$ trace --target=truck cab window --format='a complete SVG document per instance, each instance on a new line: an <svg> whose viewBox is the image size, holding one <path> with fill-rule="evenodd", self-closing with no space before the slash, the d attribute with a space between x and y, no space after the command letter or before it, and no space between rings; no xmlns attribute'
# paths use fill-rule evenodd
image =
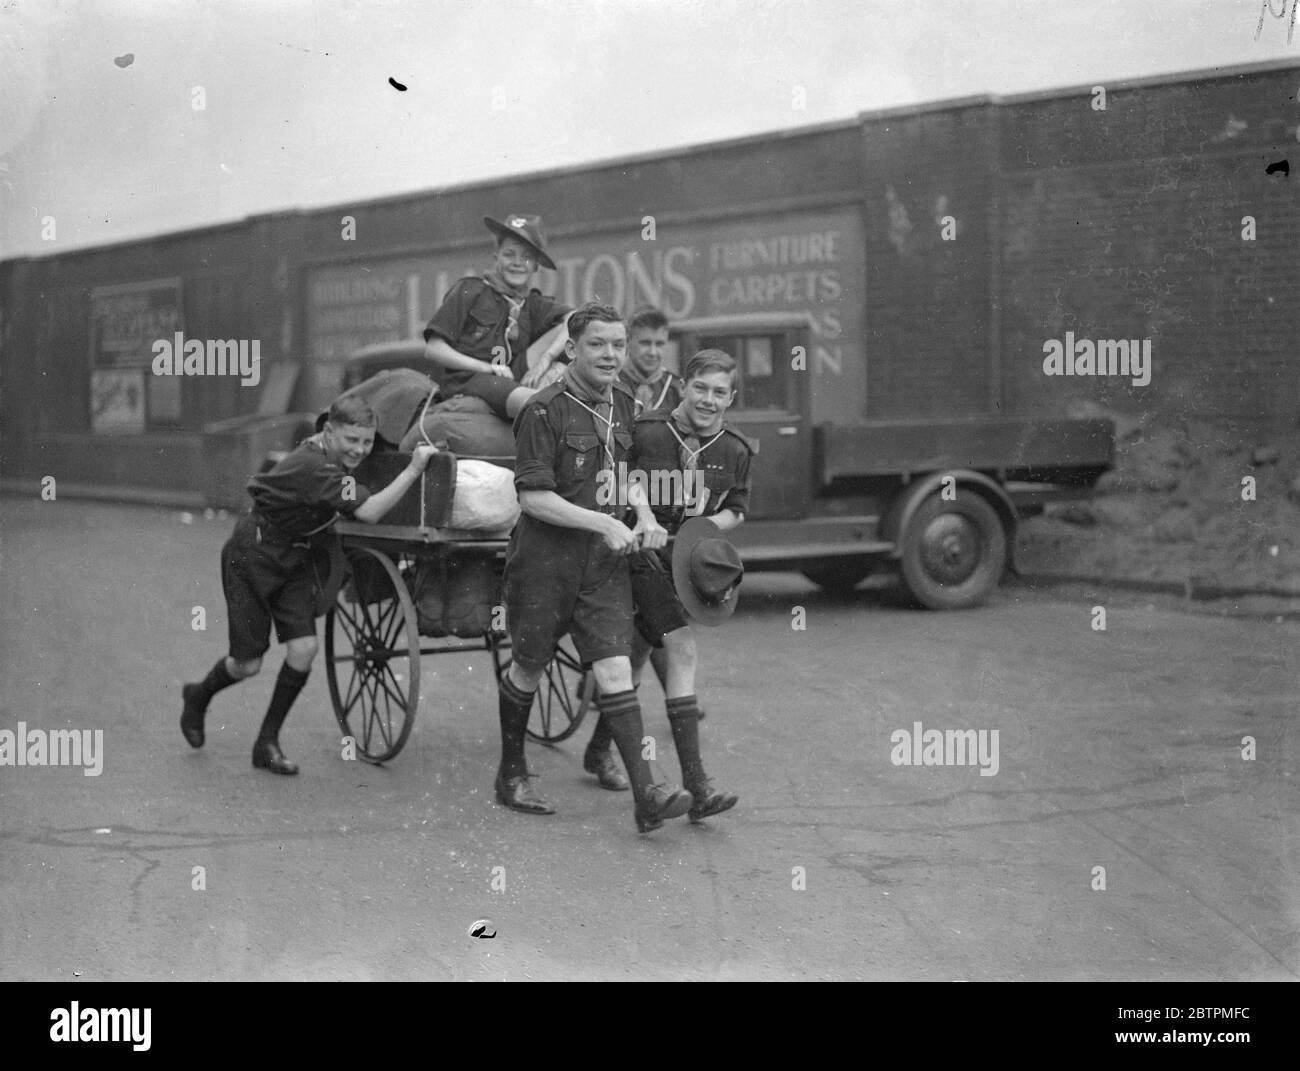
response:
<svg viewBox="0 0 1300 1071"><path fill-rule="evenodd" d="M748 334L720 336L700 335L699 348L716 348L725 351L737 361L738 369L737 398L733 408L740 410L790 410L795 408L789 393L788 377L774 358L774 353L780 353L785 334Z"/></svg>

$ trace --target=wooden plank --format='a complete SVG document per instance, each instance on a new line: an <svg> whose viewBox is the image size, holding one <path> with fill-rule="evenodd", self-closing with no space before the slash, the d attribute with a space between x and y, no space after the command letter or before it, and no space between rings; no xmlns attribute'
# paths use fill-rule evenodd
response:
<svg viewBox="0 0 1300 1071"><path fill-rule="evenodd" d="M1104 468L1112 464L1113 426L1109 420L1043 420L875 421L855 426L823 426L816 429L821 440L824 481L857 476L912 474L959 468L992 471L1027 471Z"/></svg>

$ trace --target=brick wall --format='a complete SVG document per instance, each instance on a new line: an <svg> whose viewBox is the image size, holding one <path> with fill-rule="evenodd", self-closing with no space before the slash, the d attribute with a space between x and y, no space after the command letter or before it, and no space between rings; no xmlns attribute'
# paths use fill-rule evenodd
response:
<svg viewBox="0 0 1300 1071"><path fill-rule="evenodd" d="M1105 113L1092 110L1089 95L1006 106L1002 135L1002 296L1003 404L1012 413L1064 412L1071 404L1086 400L1168 421L1212 415L1277 421L1294 415L1300 398L1300 215L1299 70L1290 69L1206 82L1109 90ZM1042 372L1043 342L1068 330L1080 338L1151 338L1153 363L1151 383L1141 388L1121 378L1048 378ZM1268 163L1289 158L1291 175L1265 174ZM1255 218L1256 240L1242 240L1244 216Z"/></svg>
<svg viewBox="0 0 1300 1071"><path fill-rule="evenodd" d="M867 366L866 416L872 419L972 415L987 411L993 373L989 332L990 202L994 195L992 170L996 115L992 105L867 122L864 128L864 211L866 226L865 358ZM943 238L943 219L951 216L956 233L952 241Z"/></svg>

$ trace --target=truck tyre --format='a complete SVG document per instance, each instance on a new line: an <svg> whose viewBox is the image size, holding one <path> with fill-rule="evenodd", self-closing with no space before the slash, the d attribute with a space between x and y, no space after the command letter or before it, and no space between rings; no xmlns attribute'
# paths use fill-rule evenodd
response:
<svg viewBox="0 0 1300 1071"><path fill-rule="evenodd" d="M872 571L874 564L871 558L851 557L843 557L815 561L804 566L801 571L804 576L826 591L834 593L845 593L851 590Z"/></svg>
<svg viewBox="0 0 1300 1071"><path fill-rule="evenodd" d="M955 501L945 501L939 492L929 496L920 505L902 536L901 570L906 586L917 601L929 609L957 609L978 605L998 585L1006 562L1007 537L999 515L982 496L959 487Z"/></svg>

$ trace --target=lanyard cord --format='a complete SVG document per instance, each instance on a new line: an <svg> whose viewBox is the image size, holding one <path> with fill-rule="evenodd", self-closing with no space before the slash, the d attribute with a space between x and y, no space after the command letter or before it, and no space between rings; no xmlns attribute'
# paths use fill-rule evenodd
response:
<svg viewBox="0 0 1300 1071"><path fill-rule="evenodd" d="M698 458L700 454L723 434L722 429L706 442L702 443L698 449L692 450L678 432L671 420L667 424L669 428L686 454L686 468L698 468Z"/></svg>
<svg viewBox="0 0 1300 1071"><path fill-rule="evenodd" d="M664 400L673 384L672 375L665 376L665 382L658 398L651 408L657 409L662 406Z"/></svg>
<svg viewBox="0 0 1300 1071"><path fill-rule="evenodd" d="M604 417L595 409L587 405L583 401L566 389L563 393L576 402L594 416L597 420L604 421L607 426L603 447L611 472L616 468L612 449L613 409L612 400L609 404L611 408L611 414L609 418Z"/></svg>

